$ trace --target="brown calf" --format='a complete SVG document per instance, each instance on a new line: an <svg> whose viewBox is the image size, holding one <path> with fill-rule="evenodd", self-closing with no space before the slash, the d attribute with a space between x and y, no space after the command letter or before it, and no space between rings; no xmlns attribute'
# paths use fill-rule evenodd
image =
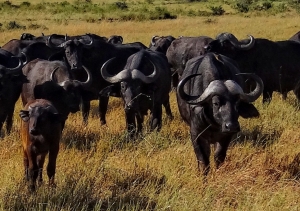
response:
<svg viewBox="0 0 300 211"><path fill-rule="evenodd" d="M23 148L24 157L25 177L26 180L29 181L29 188L31 192L35 190L36 181L37 177L40 184L42 181L42 170L46 155L49 153L49 160L47 168L47 173L49 180L49 185L54 185L54 180L56 165L56 161L59 149L59 142L61 138L62 124L62 120L61 116L57 111L50 101L42 99L37 99L26 104L23 110L20 111L20 116L23 120L21 124L21 137Z"/></svg>

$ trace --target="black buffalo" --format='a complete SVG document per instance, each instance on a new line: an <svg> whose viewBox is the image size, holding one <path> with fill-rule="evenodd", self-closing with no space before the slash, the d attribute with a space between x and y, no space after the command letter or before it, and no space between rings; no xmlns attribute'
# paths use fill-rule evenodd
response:
<svg viewBox="0 0 300 211"><path fill-rule="evenodd" d="M15 106L15 104L18 99L20 95L23 83L27 83L28 82L26 78L22 73L22 63L19 59L19 65L13 68L8 68L2 65L0 65L0 131L5 121L6 123L6 129L7 133L10 133L13 123L13 114Z"/></svg>
<svg viewBox="0 0 300 211"><path fill-rule="evenodd" d="M214 157L217 168L225 159L228 146L233 136L240 131L240 125L238 121L239 116L247 118L255 117L259 116L257 109L250 103L256 100L262 92L263 88L263 84L260 78L251 74L251 78L255 80L257 86L253 92L246 94L243 90L243 80L238 75L240 71L232 60L224 56L211 53L207 54L208 55L196 57L188 61L180 82L177 88L177 100L180 113L183 119L190 127L191 139L198 162L198 167L206 176L210 167L209 161L210 155L210 144L215 144L215 152Z"/></svg>
<svg viewBox="0 0 300 211"><path fill-rule="evenodd" d="M169 47L166 54L172 73L173 77L172 78L172 83L173 87L176 87L185 67L186 64L189 59L205 54L205 46L210 43L213 39L209 37L205 36L201 36L197 37L180 37L174 40Z"/></svg>
<svg viewBox="0 0 300 211"><path fill-rule="evenodd" d="M167 50L171 44L173 40L175 40L176 39L172 36L158 36L156 35L151 38L151 41L149 45L149 49L160 52L166 55Z"/></svg>
<svg viewBox="0 0 300 211"><path fill-rule="evenodd" d="M23 105L24 107L30 100L39 99L45 99L51 101L65 121L67 118L69 113L72 112L73 113L79 111L79 107L81 99L81 96L83 89L89 87L92 82L92 77L90 72L84 67L85 71L87 75L87 80L83 82L75 80L67 67L64 62L58 61L50 61L39 59L37 59L30 62L23 67L23 72L30 82L23 85L22 94L21 94Z"/></svg>
<svg viewBox="0 0 300 211"><path fill-rule="evenodd" d="M5 44L2 48L3 49L22 59L24 63L28 62L37 58L48 60L62 60L66 61L69 66L73 69L81 68L82 48L89 48L92 44L95 36L89 34L72 37L68 37L61 35L51 34L53 35L38 37L34 40L20 40L14 39Z"/></svg>
<svg viewBox="0 0 300 211"><path fill-rule="evenodd" d="M126 63L128 57L137 52L141 50L141 48L124 45L114 45L103 41L95 40L89 49L84 48L83 51L82 64L88 68L91 72L93 78L93 82L91 86L86 90L82 97L82 110L83 120L86 125L90 109L90 101L98 99L99 101L99 107L100 125L106 124L105 114L106 115L109 97L107 96L99 96L99 92L103 89L111 84L102 78L100 71L103 64L108 60L116 56L117 62L113 62L110 66L113 71L112 74L116 74L121 71L124 67ZM79 70L72 71L76 80L86 80L86 75L84 71L77 69ZM116 90L110 94L114 96L119 95L119 88L116 88Z"/></svg>
<svg viewBox="0 0 300 211"><path fill-rule="evenodd" d="M261 38L255 38L249 34L250 39L246 40L238 41L234 35L230 33L222 33L216 37L216 40L207 45L207 51L219 53L234 59L238 64L240 69L244 72L257 74L264 82L263 102L270 102L272 98L272 93L275 91L280 92L285 99L287 94L292 89L299 101L300 97L299 87L300 73L300 62L299 58L300 52L300 43L292 41L280 41L274 42L270 40Z"/></svg>
<svg viewBox="0 0 300 211"><path fill-rule="evenodd" d="M171 76L166 57L161 53L149 50L142 50L129 57L123 70L116 74L109 73L110 65L114 62L118 62L117 60L111 59L106 62L101 69L101 74L105 80L112 84L120 83L120 88L121 96L124 102L124 106L127 126L127 130L131 135L141 132L144 117L149 109L151 111L150 126L151 131L155 129L160 130L162 122L162 105L168 105L169 110L167 112L168 116L172 116L169 104L169 89L171 81ZM110 88L106 88L100 94L106 94L112 90Z"/></svg>

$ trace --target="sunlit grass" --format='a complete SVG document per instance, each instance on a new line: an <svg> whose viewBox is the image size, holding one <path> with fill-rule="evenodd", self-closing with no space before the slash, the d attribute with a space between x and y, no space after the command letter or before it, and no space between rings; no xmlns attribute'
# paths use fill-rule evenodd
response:
<svg viewBox="0 0 300 211"><path fill-rule="evenodd" d="M116 98L110 100L106 126L100 126L97 111L97 101L93 102L88 127L83 127L80 113L70 115L65 128L58 157L55 189L48 189L46 172L44 172L45 185L39 187L36 194L29 194L23 180L23 161L19 134L20 118L17 113L21 108L20 102L17 103L12 134L8 135L2 130L3 137L0 143L0 158L1 162L0 175L0 210L169 210L254 210L264 210L268 211L279 210L300 210L300 159L299 136L300 114L296 106L294 94L289 94L287 101L282 101L279 95L275 94L273 101L268 105L261 105L261 97L255 104L261 115L258 119L240 119L242 131L238 134L238 138L232 142L224 165L219 169L212 168L205 183L197 168L196 160L189 136L189 127L180 119L174 91L171 95L171 106L175 117L173 121L167 120L164 112L162 132L158 133L150 133L146 130L141 138L132 142L125 142L125 118L121 100ZM297 32L300 20L299 16L280 18L275 16L246 18L239 16L211 17L212 21L207 21L208 17L194 18L179 18L175 20L132 22L107 22L89 23L78 20L69 20L65 23L36 17L35 23L47 26L48 30L14 30L1 32L0 41L1 45L13 38L19 38L22 32L29 32L36 35L53 33L73 35L91 33L107 36L114 34L122 35L125 42L141 41L148 46L152 35L195 36L204 35L215 37L218 33L226 31L231 32L241 39L246 38L247 33L257 37L263 37L275 40L287 39ZM30 21L23 20L18 16L4 16L6 20L18 20L24 25L29 25Z"/></svg>

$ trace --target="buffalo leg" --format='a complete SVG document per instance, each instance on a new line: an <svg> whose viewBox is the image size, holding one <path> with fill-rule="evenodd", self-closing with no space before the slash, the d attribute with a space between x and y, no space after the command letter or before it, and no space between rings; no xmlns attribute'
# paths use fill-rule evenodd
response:
<svg viewBox="0 0 300 211"><path fill-rule="evenodd" d="M216 166L216 168L219 168L220 166L224 161L226 157L227 150L230 142L230 137L226 139L221 140L223 141L221 142L216 142L215 145L215 149L214 158Z"/></svg>
<svg viewBox="0 0 300 211"><path fill-rule="evenodd" d="M27 153L26 149L23 149L23 157L24 171L25 175L24 176L26 177L24 177L26 181L29 181L30 180L29 175L28 169L29 167L29 162Z"/></svg>
<svg viewBox="0 0 300 211"><path fill-rule="evenodd" d="M164 108L165 108L166 114L171 121L173 118L172 112L170 107L169 96L169 94L166 100L163 104Z"/></svg>
<svg viewBox="0 0 300 211"><path fill-rule="evenodd" d="M269 91L265 90L263 92L263 103L270 103L272 99L272 97L273 91Z"/></svg>
<svg viewBox="0 0 300 211"><path fill-rule="evenodd" d="M99 99L99 108L100 124L102 125L106 124L106 113L107 111L109 98L107 97L100 96Z"/></svg>
<svg viewBox="0 0 300 211"><path fill-rule="evenodd" d="M55 185L54 180L56 168L56 161L59 150L59 145L58 145L54 147L49 150L49 159L47 167L47 173L49 180L49 186L51 186Z"/></svg>
<svg viewBox="0 0 300 211"><path fill-rule="evenodd" d="M137 133L141 133L143 128L144 115L143 117L143 115L139 113L140 114L136 114L137 126Z"/></svg>
<svg viewBox="0 0 300 211"><path fill-rule="evenodd" d="M208 141L199 135L202 131L201 129L201 131L196 127L197 123L193 123L194 120L192 118L192 122L190 130L191 135L191 139L194 150L198 163L198 167L199 171L203 173L205 176L208 174L210 167L209 161L210 153L210 145Z"/></svg>
<svg viewBox="0 0 300 211"><path fill-rule="evenodd" d="M287 98L287 93L289 92L283 92L282 95L282 100L286 100Z"/></svg>
<svg viewBox="0 0 300 211"><path fill-rule="evenodd" d="M29 166L28 170L29 180L29 189L31 192L35 191L36 184L36 180L38 176L38 172L37 157L36 153L35 153L31 150L31 146L29 146L27 150L29 158Z"/></svg>
<svg viewBox="0 0 300 211"><path fill-rule="evenodd" d="M135 114L133 112L127 111L129 112L125 112L126 120L127 130L128 134L129 132L130 138L133 138L136 132Z"/></svg>
<svg viewBox="0 0 300 211"><path fill-rule="evenodd" d="M162 106L155 103L152 112L150 120L150 130L153 131L156 127L158 132L159 131L161 130L162 122Z"/></svg>
<svg viewBox="0 0 300 211"><path fill-rule="evenodd" d="M2 130L2 128L7 116L6 114L2 114L1 116L0 114L0 130Z"/></svg>
<svg viewBox="0 0 300 211"><path fill-rule="evenodd" d="M88 118L90 110L90 101L82 101L81 105L82 107L81 106L83 120L83 124L86 126L88 123Z"/></svg>
<svg viewBox="0 0 300 211"><path fill-rule="evenodd" d="M43 181L42 175L44 162L45 160L46 154L44 154L37 156L38 174L38 179L37 177L39 185L41 185Z"/></svg>
<svg viewBox="0 0 300 211"><path fill-rule="evenodd" d="M12 128L13 122L13 117L14 107L12 107L12 109L11 107L7 113L6 124L6 128L7 134L10 134Z"/></svg>

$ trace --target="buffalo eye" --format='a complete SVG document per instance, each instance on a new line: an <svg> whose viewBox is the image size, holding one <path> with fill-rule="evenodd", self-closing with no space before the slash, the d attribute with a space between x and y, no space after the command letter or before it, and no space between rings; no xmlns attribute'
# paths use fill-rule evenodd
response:
<svg viewBox="0 0 300 211"><path fill-rule="evenodd" d="M125 84L121 82L121 88L122 90L126 89L126 84Z"/></svg>

